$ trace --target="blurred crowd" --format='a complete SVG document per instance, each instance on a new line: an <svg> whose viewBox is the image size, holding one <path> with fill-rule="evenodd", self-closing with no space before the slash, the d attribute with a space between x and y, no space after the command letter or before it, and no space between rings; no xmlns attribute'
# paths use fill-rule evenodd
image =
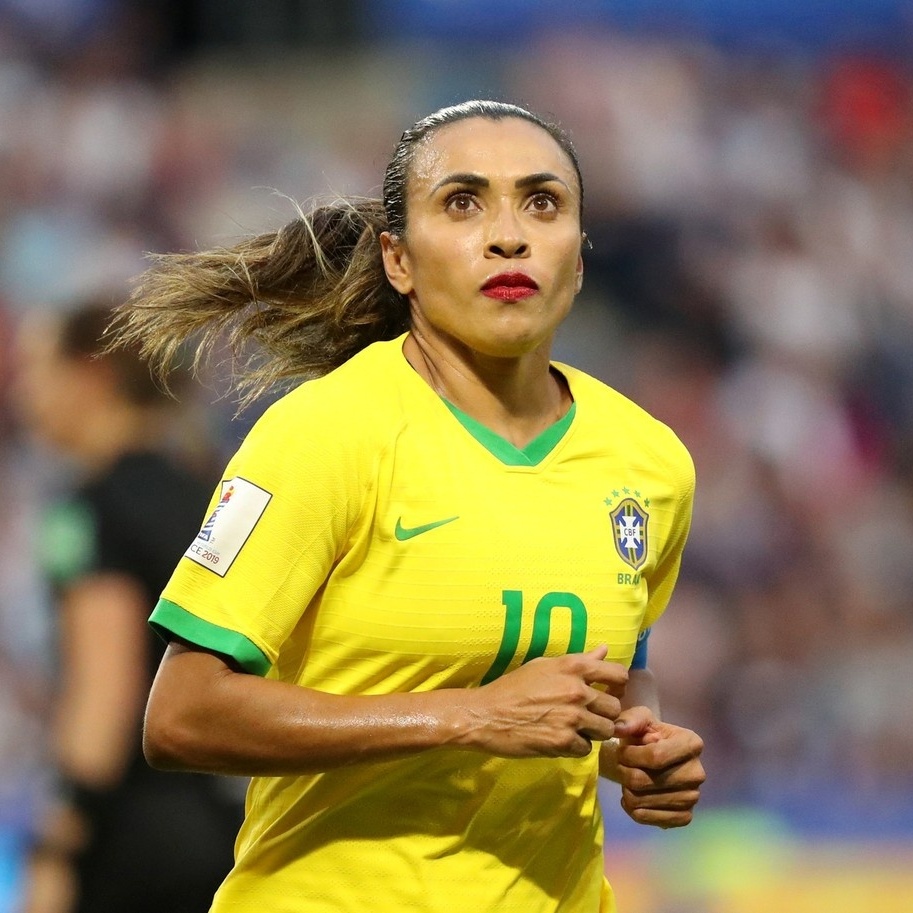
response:
<svg viewBox="0 0 913 913"><path fill-rule="evenodd" d="M560 337L558 356L601 377L674 427L694 455L699 480L694 523L678 594L651 638L651 663L660 675L666 716L706 737L706 804L751 804L774 810L796 827L851 834L913 833L913 278L913 74L903 61L871 51L786 56L734 55L700 41L649 40L610 32L548 33L483 63L467 50L378 45L303 53L253 51L165 60L150 12L116 15L117 3L41 3L32 9L92 8L58 34L8 0L0 4L0 434L0 824L23 824L41 798L44 725L53 681L53 611L34 559L37 515L44 499L70 471L23 434L7 396L15 376L13 337L24 312L61 309L91 291L123 296L148 252L214 246L293 218L296 199L351 193L377 194L383 166L401 130L435 106L480 93L519 101L567 125L579 149L586 183L586 281L575 314ZM204 435L226 457L250 420L222 393L217 369L211 385L199 387Z"/></svg>
<svg viewBox="0 0 913 913"><path fill-rule="evenodd" d="M589 270L590 310L603 309L604 334L587 325L581 339L595 371L673 426L691 449L698 471L697 507L681 585L651 644L669 718L686 719L708 737L709 798L774 807L798 825L855 833L909 830L913 805L913 698L909 686L913 639L913 87L908 68L873 54L770 60L730 57L708 48L577 40L548 48L518 86L573 124L588 176L588 229L594 244Z"/></svg>

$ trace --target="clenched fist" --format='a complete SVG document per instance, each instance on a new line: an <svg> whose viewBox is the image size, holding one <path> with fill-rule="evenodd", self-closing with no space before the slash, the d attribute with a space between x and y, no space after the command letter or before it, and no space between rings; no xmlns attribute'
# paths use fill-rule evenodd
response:
<svg viewBox="0 0 913 913"><path fill-rule="evenodd" d="M601 746L600 773L622 785L622 808L636 822L666 828L685 826L692 821L694 807L699 799L701 785L706 777L700 757L704 745L699 736L690 730L657 720L646 706L626 709L615 719L615 738Z"/></svg>

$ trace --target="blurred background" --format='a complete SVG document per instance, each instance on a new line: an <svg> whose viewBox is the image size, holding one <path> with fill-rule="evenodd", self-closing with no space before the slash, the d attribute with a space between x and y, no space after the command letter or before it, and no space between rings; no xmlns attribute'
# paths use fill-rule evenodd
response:
<svg viewBox="0 0 913 913"><path fill-rule="evenodd" d="M123 297L148 252L217 246L293 219L295 202L333 194L378 194L382 171L401 131L430 110L473 96L515 100L562 122L578 145L586 181L587 281L555 353L631 396L677 431L694 455L699 483L693 530L677 595L651 639L651 664L660 676L665 717L702 733L709 780L693 827L659 834L629 823L606 785L607 867L624 913L828 913L913 911L913 1L896 0L447 0L0 0L0 675L0 913L17 913L22 846L45 798L47 718L54 684L54 610L36 561L37 516L73 470L24 434L8 401L16 367L11 343L23 314L63 311L90 292ZM194 395L194 433L223 461L257 415L255 407L237 418L216 372Z"/></svg>

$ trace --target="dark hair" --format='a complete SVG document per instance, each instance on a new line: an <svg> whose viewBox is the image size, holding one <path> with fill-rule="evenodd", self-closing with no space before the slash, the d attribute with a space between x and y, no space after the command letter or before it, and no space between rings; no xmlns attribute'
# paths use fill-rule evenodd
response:
<svg viewBox="0 0 913 913"><path fill-rule="evenodd" d="M481 118L498 121L509 118L521 119L536 125L549 134L570 160L576 174L580 196L581 218L583 201L583 184L578 156L567 132L557 124L546 121L526 109L516 105L497 101L474 100L443 108L424 118L403 133L385 173L383 188L383 203L390 232L397 236L405 236L407 224L407 189L408 179L417 148L424 139L446 125L470 118Z"/></svg>
<svg viewBox="0 0 913 913"><path fill-rule="evenodd" d="M577 174L582 205L583 188L577 155L565 130L518 106L494 101L469 101L434 112L403 133L385 173L382 199L339 200L312 208L278 231L258 235L232 247L195 253L152 255L152 267L141 275L129 299L119 309L110 330L111 346L134 345L152 364L163 384L185 341L195 339L194 370L226 341L243 405L278 384L326 374L372 342L394 338L409 329L409 302L387 282L378 236L386 230L399 237L406 233L408 180L418 145L442 126L470 118L527 120L545 130L568 156Z"/></svg>

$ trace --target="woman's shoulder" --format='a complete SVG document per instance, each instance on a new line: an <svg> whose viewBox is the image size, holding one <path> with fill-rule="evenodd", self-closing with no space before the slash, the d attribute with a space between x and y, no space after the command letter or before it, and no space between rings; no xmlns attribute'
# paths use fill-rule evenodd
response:
<svg viewBox="0 0 913 913"><path fill-rule="evenodd" d="M359 352L343 364L327 374L301 383L271 404L254 425L251 433L282 439L323 436L348 443L387 434L407 415L404 400L402 371L406 364L395 341L374 344Z"/></svg>
<svg viewBox="0 0 913 913"><path fill-rule="evenodd" d="M691 464L691 458L687 449L673 429L629 397L606 383L580 370L564 364L556 364L557 368L565 375L578 406L578 411L599 435L610 434L623 437L640 448L646 448L666 460Z"/></svg>
<svg viewBox="0 0 913 913"><path fill-rule="evenodd" d="M647 427L658 421L648 412L631 398L594 376L567 364L555 363L555 367L565 376L576 401L585 403L589 408L616 414L618 418L642 424Z"/></svg>

